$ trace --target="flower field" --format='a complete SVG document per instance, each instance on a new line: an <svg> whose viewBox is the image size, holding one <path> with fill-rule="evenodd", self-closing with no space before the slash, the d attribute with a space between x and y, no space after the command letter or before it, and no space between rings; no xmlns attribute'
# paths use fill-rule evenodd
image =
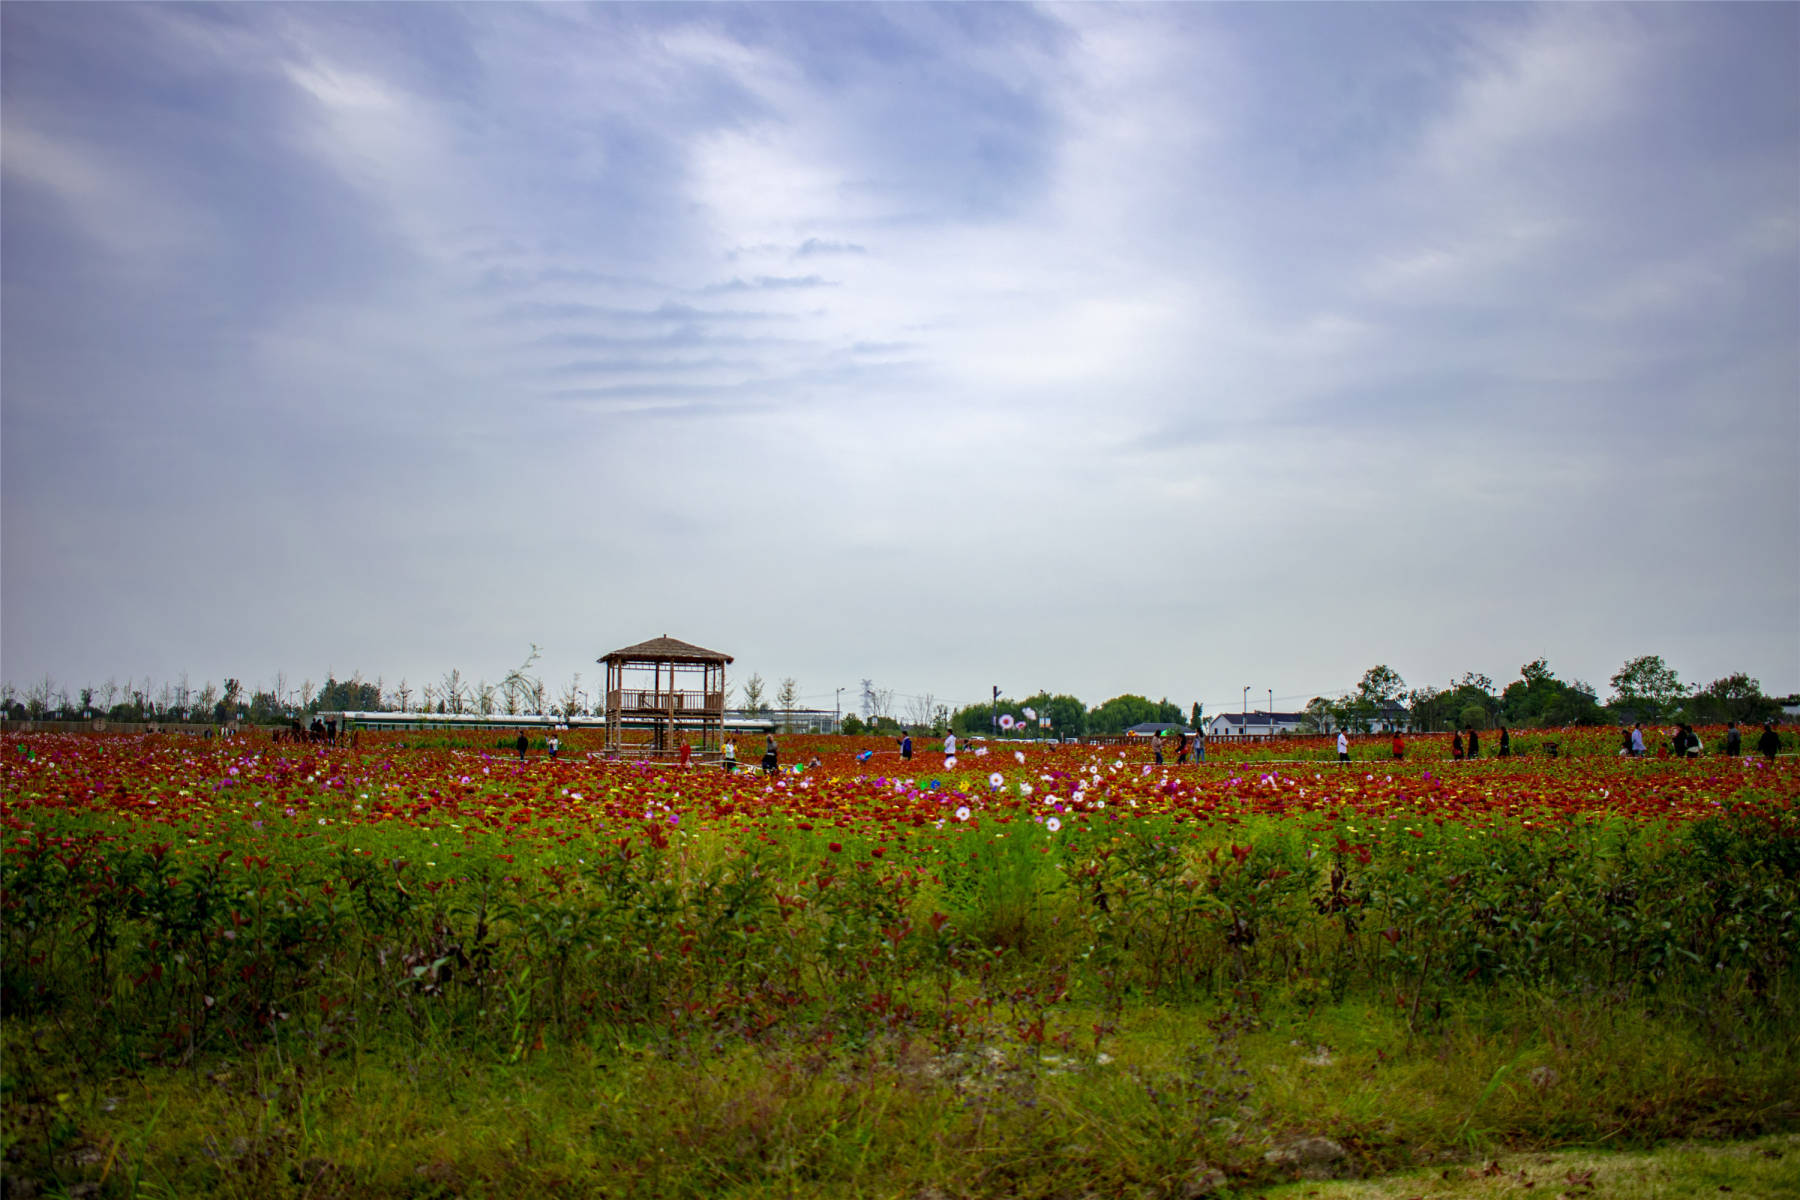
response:
<svg viewBox="0 0 1800 1200"><path fill-rule="evenodd" d="M1619 760L1597 736L1585 756L1449 762L1443 739L1413 738L1401 763L1370 738L1351 764L1306 760L1314 745L1211 748L1207 765L1155 765L1146 748L990 743L901 761L888 740L784 738L781 774L610 762L574 736L559 760L476 746L420 746L405 734L363 735L354 747L36 733L7 739L0 824L0 984L10 1047L31 1041L35 1080L172 1068L271 1052L318 1063L429 1046L514 1065L594 1047L703 1047L711 1053L913 1045L1103 1062L1144 1031L1154 1012L1306 1012L1350 1001L1385 1010L1408 1037L1451 1028L1498 997L1562 995L1682 1005L1792 1033L1800 970L1800 770L1793 759ZM15 1113L12 1142L36 1146L49 1132Z"/></svg>

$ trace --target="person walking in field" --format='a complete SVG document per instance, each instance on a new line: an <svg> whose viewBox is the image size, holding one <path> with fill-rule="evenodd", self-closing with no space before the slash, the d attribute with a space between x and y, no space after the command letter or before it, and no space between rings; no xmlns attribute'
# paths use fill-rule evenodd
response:
<svg viewBox="0 0 1800 1200"><path fill-rule="evenodd" d="M903 737L899 740L900 753L903 761L910 762L912 758L913 744L910 731L903 731Z"/></svg>
<svg viewBox="0 0 1800 1200"><path fill-rule="evenodd" d="M1404 759L1404 745L1401 733L1396 729L1393 734L1391 747L1392 757L1396 760L1400 760Z"/></svg>
<svg viewBox="0 0 1800 1200"><path fill-rule="evenodd" d="M778 769L778 750L776 742L772 734L766 735L765 749L761 761L761 766L764 773L768 775L774 774Z"/></svg>
<svg viewBox="0 0 1800 1200"><path fill-rule="evenodd" d="M1468 736L1467 741L1467 758L1471 760L1478 758L1480 753L1478 733L1471 724L1467 729Z"/></svg>
<svg viewBox="0 0 1800 1200"><path fill-rule="evenodd" d="M943 750L946 760L952 760L955 758L957 749L957 740L953 731L946 734L944 741Z"/></svg>
<svg viewBox="0 0 1800 1200"><path fill-rule="evenodd" d="M1729 723L1724 746L1724 751L1727 756L1739 756L1742 748L1741 735L1736 723L1734 721Z"/></svg>
<svg viewBox="0 0 1800 1200"><path fill-rule="evenodd" d="M515 745L520 761L525 761L529 747L529 738L522 730L515 741Z"/></svg>
<svg viewBox="0 0 1800 1200"><path fill-rule="evenodd" d="M1203 725L1195 734L1195 763L1200 764L1206 763L1206 733Z"/></svg>
<svg viewBox="0 0 1800 1200"><path fill-rule="evenodd" d="M735 742L728 737L722 745L722 763L725 773L730 774L735 773L736 765L736 749Z"/></svg>
<svg viewBox="0 0 1800 1200"><path fill-rule="evenodd" d="M1460 732L1453 731L1453 737L1451 745L1452 757L1454 761L1461 761L1464 756L1464 747Z"/></svg>
<svg viewBox="0 0 1800 1200"><path fill-rule="evenodd" d="M1500 732L1500 737L1498 755L1500 757L1511 757L1510 735L1506 727L1502 726Z"/></svg>
<svg viewBox="0 0 1800 1200"><path fill-rule="evenodd" d="M1338 762L1350 762L1349 745L1346 731L1340 730L1337 739L1337 746Z"/></svg>
<svg viewBox="0 0 1800 1200"><path fill-rule="evenodd" d="M681 742L679 755L680 759L680 767L685 770L689 767L691 760L692 747L686 739Z"/></svg>
<svg viewBox="0 0 1800 1200"><path fill-rule="evenodd" d="M1758 739L1757 748L1767 761L1773 762L1780 748L1780 738L1776 731L1772 722L1765 722L1764 731Z"/></svg>
<svg viewBox="0 0 1800 1200"><path fill-rule="evenodd" d="M552 760L558 759L559 743L559 738L553 729L547 739L547 747L548 757Z"/></svg>
<svg viewBox="0 0 1800 1200"><path fill-rule="evenodd" d="M1630 750L1633 757L1643 757L1646 751L1641 722L1634 725L1630 735Z"/></svg>

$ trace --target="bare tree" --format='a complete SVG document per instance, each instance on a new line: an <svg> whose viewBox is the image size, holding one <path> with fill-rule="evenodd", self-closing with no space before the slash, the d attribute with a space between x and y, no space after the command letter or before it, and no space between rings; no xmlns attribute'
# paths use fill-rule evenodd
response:
<svg viewBox="0 0 1800 1200"><path fill-rule="evenodd" d="M560 698L560 710L565 719L571 718L580 712L581 704L581 695L579 687L581 677L580 672L576 672L564 689Z"/></svg>
<svg viewBox="0 0 1800 1200"><path fill-rule="evenodd" d="M537 644L531 643L527 659L518 667L509 672L503 679L501 687L505 696L507 715L517 715L541 689L541 681L530 674L531 668L539 658L541 653Z"/></svg>
<svg viewBox="0 0 1800 1200"><path fill-rule="evenodd" d="M437 692L433 685L428 684L421 687L421 707L424 712L432 712L437 701Z"/></svg>
<svg viewBox="0 0 1800 1200"><path fill-rule="evenodd" d="M870 694L874 719L878 720L887 719L892 717L895 694L894 690L890 688L875 688Z"/></svg>
<svg viewBox="0 0 1800 1200"><path fill-rule="evenodd" d="M310 678L304 678L301 687L299 702L296 706L299 710L304 711L311 705L313 694L313 686Z"/></svg>
<svg viewBox="0 0 1800 1200"><path fill-rule="evenodd" d="M533 679L531 691L532 710L534 714L543 715L548 705L548 690L542 679Z"/></svg>
<svg viewBox="0 0 1800 1200"><path fill-rule="evenodd" d="M440 693L449 712L461 714L468 697L468 686L457 668L453 669L445 675L440 684Z"/></svg>
<svg viewBox="0 0 1800 1200"><path fill-rule="evenodd" d="M115 705L120 689L119 684L110 676L100 690L101 706L105 711L110 712Z"/></svg>
<svg viewBox="0 0 1800 1200"><path fill-rule="evenodd" d="M497 701L498 687L483 680L476 685L475 692L477 711L483 715L490 715L494 713Z"/></svg>
<svg viewBox="0 0 1800 1200"><path fill-rule="evenodd" d="M404 676L395 687L395 694L398 698L400 712L411 712L410 703L413 691Z"/></svg>
<svg viewBox="0 0 1800 1200"><path fill-rule="evenodd" d="M910 724L916 727L930 727L934 722L934 718L938 705L933 694L928 693L908 697L907 719Z"/></svg>
<svg viewBox="0 0 1800 1200"><path fill-rule="evenodd" d="M56 692L56 685L52 677L47 674L42 679L30 685L25 692L25 701L28 713L33 718L41 718L50 707Z"/></svg>
<svg viewBox="0 0 1800 1200"><path fill-rule="evenodd" d="M871 720L877 715L875 692L872 680L866 678L861 681L861 699L860 704L864 721Z"/></svg>

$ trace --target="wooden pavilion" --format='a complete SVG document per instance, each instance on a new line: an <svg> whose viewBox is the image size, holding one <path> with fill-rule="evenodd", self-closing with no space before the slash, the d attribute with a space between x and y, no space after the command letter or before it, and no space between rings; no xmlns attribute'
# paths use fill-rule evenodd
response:
<svg viewBox="0 0 1800 1200"><path fill-rule="evenodd" d="M698 757L714 759L722 747L726 699L725 667L733 657L665 636L616 650L596 660L606 666L606 752L628 757L674 757L685 737Z"/></svg>

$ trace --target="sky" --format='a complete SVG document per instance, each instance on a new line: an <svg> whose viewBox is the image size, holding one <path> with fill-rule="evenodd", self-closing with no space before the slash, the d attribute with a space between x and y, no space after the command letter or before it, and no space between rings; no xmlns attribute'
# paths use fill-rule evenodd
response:
<svg viewBox="0 0 1800 1200"><path fill-rule="evenodd" d="M1800 691L1800 5L1415 5L118 5L0 4L0 676L12 684L285 679L497 680L529 654L554 691L579 671L591 695L606 651L665 634L734 655L730 680L795 678L807 705L854 707L862 683L953 705L1047 689L1098 702L1126 691L1217 708L1295 707L1387 663L1413 687L1482 672L1503 686L1532 658L1600 690L1629 657L1658 653L1691 685L1746 670L1774 694Z"/></svg>

